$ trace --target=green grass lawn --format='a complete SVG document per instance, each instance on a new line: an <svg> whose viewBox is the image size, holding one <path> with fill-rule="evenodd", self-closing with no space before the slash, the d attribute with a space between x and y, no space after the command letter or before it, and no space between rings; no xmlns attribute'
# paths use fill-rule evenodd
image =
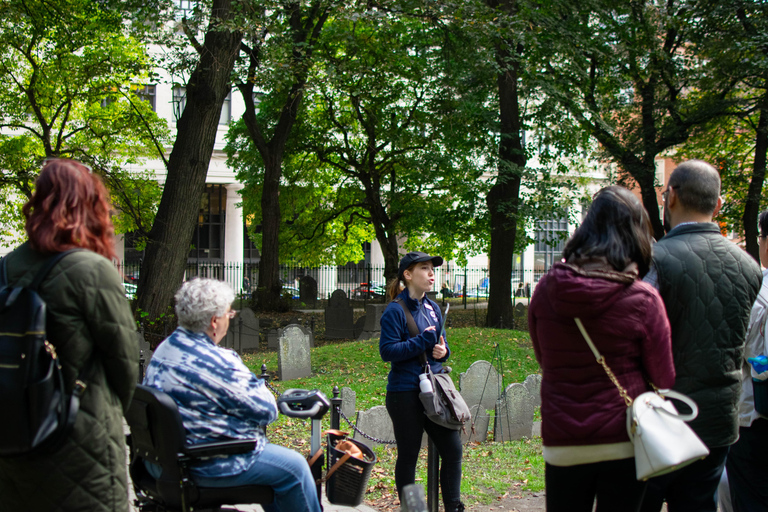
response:
<svg viewBox="0 0 768 512"><path fill-rule="evenodd" d="M544 465L541 453L541 438L535 438L505 443L471 443L464 446L462 497L467 505L478 503L488 504L506 492L539 491L544 488ZM331 398L333 386L352 388L356 394L356 409L363 410L385 403L386 385L389 364L382 361L378 352L378 340L325 344L311 350L312 377L281 382L276 380L269 382L279 392L292 388L319 389ZM505 387L513 382L523 382L526 376L539 372L528 334L520 331L482 328L453 328L448 330L448 342L452 352L448 365L452 367L454 382L458 385L459 373L464 372L474 361L483 360L491 362L501 373ZM394 499L394 469L396 447L376 447L378 461L372 473L366 500L375 503ZM281 416L269 429L268 434L272 442L293 448L305 454L309 453L310 422ZM266 364L269 372L275 374L277 369L277 352L261 352L243 356L244 361L257 374L261 372L261 365ZM426 450L422 450L422 460L417 470L417 479L426 486ZM329 414L323 419L323 429L329 428ZM342 419L342 430L352 430L346 425Z"/></svg>

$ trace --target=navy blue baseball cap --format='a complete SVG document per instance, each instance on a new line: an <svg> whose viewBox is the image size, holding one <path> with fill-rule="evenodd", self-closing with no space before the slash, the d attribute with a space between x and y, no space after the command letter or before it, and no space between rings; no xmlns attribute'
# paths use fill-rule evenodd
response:
<svg viewBox="0 0 768 512"><path fill-rule="evenodd" d="M408 269L412 264L427 261L432 261L434 267L441 266L444 260L439 256L431 256L423 252L409 252L400 260L398 274L398 278L402 280L404 271Z"/></svg>

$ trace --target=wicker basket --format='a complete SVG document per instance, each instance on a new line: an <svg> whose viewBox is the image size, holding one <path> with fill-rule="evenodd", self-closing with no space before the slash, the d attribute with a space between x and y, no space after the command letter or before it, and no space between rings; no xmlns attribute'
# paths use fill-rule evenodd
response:
<svg viewBox="0 0 768 512"><path fill-rule="evenodd" d="M365 460L360 460L354 457L349 457L328 479L326 483L326 496L331 504L355 507L362 503L366 490L371 471L377 459L372 450L366 445L355 440L329 433L327 438L328 456L328 468L332 467L345 453L336 449L336 444L345 439L352 442L361 449Z"/></svg>

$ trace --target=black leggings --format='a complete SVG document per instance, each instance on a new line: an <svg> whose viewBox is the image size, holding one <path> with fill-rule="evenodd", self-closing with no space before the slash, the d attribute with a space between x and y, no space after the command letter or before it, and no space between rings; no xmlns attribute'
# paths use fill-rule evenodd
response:
<svg viewBox="0 0 768 512"><path fill-rule="evenodd" d="M462 466L462 445L459 431L449 429L436 424L426 418L417 390L404 392L388 392L386 398L386 406L394 428L395 439L397 443L397 459L395 469L395 480L398 493L401 497L404 486L415 483L415 473L424 430L435 445L441 458L440 479L443 501L447 505L459 504Z"/></svg>

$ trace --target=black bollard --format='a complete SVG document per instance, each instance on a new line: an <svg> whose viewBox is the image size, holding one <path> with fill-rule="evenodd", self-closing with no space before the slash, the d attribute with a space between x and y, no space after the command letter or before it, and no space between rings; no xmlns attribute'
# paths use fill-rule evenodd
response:
<svg viewBox="0 0 768 512"><path fill-rule="evenodd" d="M439 472L440 460L438 451L431 438L428 438L427 477L427 506L428 512L438 512L439 506Z"/></svg>
<svg viewBox="0 0 768 512"><path fill-rule="evenodd" d="M331 400L331 405L330 428L333 429L340 430L340 408L342 403L342 399L340 397L340 392L338 386L334 386L332 392L333 396Z"/></svg>

